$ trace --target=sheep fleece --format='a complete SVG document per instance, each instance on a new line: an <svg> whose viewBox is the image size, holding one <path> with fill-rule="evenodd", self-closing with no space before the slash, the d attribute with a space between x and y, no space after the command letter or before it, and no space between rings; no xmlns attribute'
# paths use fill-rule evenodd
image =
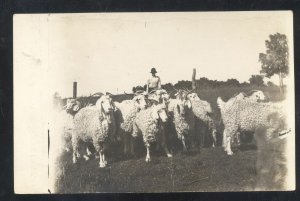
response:
<svg viewBox="0 0 300 201"><path fill-rule="evenodd" d="M74 120L74 133L76 137L81 139L84 141L89 141L92 139L94 143L97 142L101 142L105 141L108 137L109 133L111 129L110 126L100 113L98 109L94 106L89 106L91 107L86 107L82 109L75 115Z"/></svg>
<svg viewBox="0 0 300 201"><path fill-rule="evenodd" d="M158 120L154 119L152 113L153 115L153 108L149 108L144 110L139 111L136 115L135 124L137 127L135 130L134 128L133 137L136 137L138 134L140 130L143 136L143 141L146 143L156 142L158 136L157 135L161 133L160 128L161 130L161 126L158 124Z"/></svg>

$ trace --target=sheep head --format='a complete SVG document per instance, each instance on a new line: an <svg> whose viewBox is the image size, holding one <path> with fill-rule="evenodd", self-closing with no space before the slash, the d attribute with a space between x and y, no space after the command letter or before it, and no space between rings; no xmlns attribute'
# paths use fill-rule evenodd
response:
<svg viewBox="0 0 300 201"><path fill-rule="evenodd" d="M184 116L187 110L191 109L192 107L191 101L187 99L188 92L187 94L187 92L182 90L177 90L179 91L175 94L176 98L176 107L177 111L180 115Z"/></svg>
<svg viewBox="0 0 300 201"><path fill-rule="evenodd" d="M139 109L145 109L147 107L147 103L146 98L147 100L147 94L144 92L140 92L142 93L136 93L133 99L132 99L134 103L135 106Z"/></svg>
<svg viewBox="0 0 300 201"><path fill-rule="evenodd" d="M107 119L108 123L111 123L112 117L113 116L112 113L115 109L115 107L111 97L112 96L108 94L106 95L101 96L101 98L97 100L96 105L97 109L99 109L102 116Z"/></svg>
<svg viewBox="0 0 300 201"><path fill-rule="evenodd" d="M65 106L63 107L65 108L67 113L73 114L79 111L80 107L80 102L75 99L71 98L72 99L67 99L67 102Z"/></svg>
<svg viewBox="0 0 300 201"><path fill-rule="evenodd" d="M195 100L200 101L200 99L198 95L194 92L189 94L188 93L187 98L191 101L197 101Z"/></svg>
<svg viewBox="0 0 300 201"><path fill-rule="evenodd" d="M152 90L149 94L149 100L154 100L159 103L162 103L166 105L168 104L170 99L170 95L168 94L166 90L162 89L158 89L156 90Z"/></svg>
<svg viewBox="0 0 300 201"><path fill-rule="evenodd" d="M160 118L162 122L166 122L168 119L167 113L166 110L166 106L163 104L160 104L152 106L153 112L152 114L154 119L159 120Z"/></svg>
<svg viewBox="0 0 300 201"><path fill-rule="evenodd" d="M249 97L249 99L253 100L257 102L265 101L266 99L266 97L262 91L258 90L255 90L251 91L252 93Z"/></svg>

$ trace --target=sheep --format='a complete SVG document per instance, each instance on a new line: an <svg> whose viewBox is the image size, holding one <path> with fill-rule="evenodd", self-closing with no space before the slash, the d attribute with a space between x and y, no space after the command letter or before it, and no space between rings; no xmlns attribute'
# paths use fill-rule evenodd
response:
<svg viewBox="0 0 300 201"><path fill-rule="evenodd" d="M156 90L152 90L149 94L149 99L153 99L157 102L163 103L162 102L167 105L169 101L170 97L170 96L167 92L166 90L162 89L158 89Z"/></svg>
<svg viewBox="0 0 300 201"><path fill-rule="evenodd" d="M151 160L150 155L150 147L151 143L158 141L164 149L167 155L167 157L172 157L166 145L164 133L164 128L162 124L166 122L168 118L166 111L166 106L163 104L156 104L144 110L139 111L136 115L136 117L134 123L133 131L132 135L133 137L137 137L140 135L142 135L144 143L146 147L147 153L145 161L148 162L152 161Z"/></svg>
<svg viewBox="0 0 300 201"><path fill-rule="evenodd" d="M256 102L265 101L266 99L266 97L262 91L258 90L252 90L250 95L247 97L248 99Z"/></svg>
<svg viewBox="0 0 300 201"><path fill-rule="evenodd" d="M133 140L131 135L133 126L133 122L136 116L137 112L141 110L146 109L147 105L147 94L143 92L138 91L132 100L125 100L120 103L116 102L114 102L115 106L116 106L115 117L117 125L116 128L117 128L116 135L122 138L123 138L124 146L124 150L123 150L125 155L134 155L134 147Z"/></svg>
<svg viewBox="0 0 300 201"><path fill-rule="evenodd" d="M261 102L266 100L266 98L263 92L259 90L252 90L249 95L243 92L237 93L231 98L228 100L225 107L228 108L229 108L238 100L247 100L255 102ZM237 134L233 139L232 137L232 141L235 141L238 146L241 144L240 133L239 131ZM224 139L223 142L223 147L225 146L224 143ZM223 132L223 139L225 134ZM225 111L225 108L224 109Z"/></svg>
<svg viewBox="0 0 300 201"><path fill-rule="evenodd" d="M285 126L285 116L282 110L283 108L278 107L277 104L269 103L262 103L251 101L252 100L234 98L230 100L226 103L218 96L217 102L220 109L222 118L224 125L223 146L228 155L232 155L233 153L231 149L231 140L234 139L237 134L242 131L249 131L254 132L254 137L258 133L262 133L261 130L263 130L265 134L263 137L269 140L281 131Z"/></svg>
<svg viewBox="0 0 300 201"><path fill-rule="evenodd" d="M98 99L95 106L91 106L83 108L75 115L74 120L74 126L72 134L73 158L73 163L77 163L79 143L80 140L86 143L92 142L94 148L99 155L100 160L99 163L99 167L102 168L106 166L107 162L105 158L105 154L104 152L107 147L109 140L112 140L115 134L114 132L115 122L113 111L114 110L112 101L111 96L107 95L103 95L100 99Z"/></svg>
<svg viewBox="0 0 300 201"><path fill-rule="evenodd" d="M197 120L197 123L200 125L199 128L203 126L201 125L205 125L212 134L213 142L213 147L217 146L216 145L217 139L216 140L217 130L214 121L211 116L213 115L212 109L210 104L206 101L200 99L196 93L191 93L187 95L187 98L191 101L192 105L192 110ZM201 143L203 146L204 138L204 134L202 134L201 137Z"/></svg>
<svg viewBox="0 0 300 201"><path fill-rule="evenodd" d="M80 102L75 100L76 99L70 98L72 99L67 99L66 104L67 105L63 106L63 110L59 111L54 118L54 128L52 131L56 134L51 136L53 136L52 140L56 140L59 146L61 151L65 150L65 151L69 152L71 147L69 143L71 140L72 131L73 127L73 121L74 115L78 112L81 107L81 106Z"/></svg>
<svg viewBox="0 0 300 201"><path fill-rule="evenodd" d="M195 133L195 117L191 109L192 107L191 101L187 99L187 92L181 91L183 90L179 90L176 94L176 99L170 99L169 101L168 108L168 112L171 117L171 121L170 124L173 129L174 127L177 135L177 138L181 141L183 148L183 152L187 152L186 140L189 138L194 137Z"/></svg>

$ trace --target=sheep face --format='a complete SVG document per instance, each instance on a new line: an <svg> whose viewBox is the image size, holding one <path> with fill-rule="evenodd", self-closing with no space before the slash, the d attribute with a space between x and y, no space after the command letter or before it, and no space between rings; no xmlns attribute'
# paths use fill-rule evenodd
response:
<svg viewBox="0 0 300 201"><path fill-rule="evenodd" d="M161 119L162 122L166 122L168 119L167 113L166 110L166 106L163 104L159 104L161 105L157 105L153 106L153 115L154 119L159 120L157 119Z"/></svg>
<svg viewBox="0 0 300 201"><path fill-rule="evenodd" d="M67 105L66 103L65 107L67 113L72 113L77 112L80 108L80 103L74 99L73 98L71 99L67 99Z"/></svg>
<svg viewBox="0 0 300 201"><path fill-rule="evenodd" d="M250 97L251 99L258 102L266 100L266 98L263 92L261 91L254 91Z"/></svg>
<svg viewBox="0 0 300 201"><path fill-rule="evenodd" d="M110 95L104 95L96 102L96 106L100 111L100 112L105 119L106 117L107 122L110 123L111 123L113 115L112 115L114 110L115 110L114 104L112 100Z"/></svg>
<svg viewBox="0 0 300 201"><path fill-rule="evenodd" d="M200 101L200 99L196 93L191 93L187 95L187 98L191 101Z"/></svg>
<svg viewBox="0 0 300 201"><path fill-rule="evenodd" d="M170 97L166 90L162 89L157 89L159 90L154 90L149 93L149 99L155 100L156 102L165 104L165 105L169 103Z"/></svg>
<svg viewBox="0 0 300 201"><path fill-rule="evenodd" d="M192 106L190 100L177 100L176 103L176 107L178 114L181 114L179 115L184 116L189 109L191 109Z"/></svg>
<svg viewBox="0 0 300 201"><path fill-rule="evenodd" d="M136 95L133 99L135 106L139 109L146 109L147 105L146 98L145 94L139 94L137 95Z"/></svg>

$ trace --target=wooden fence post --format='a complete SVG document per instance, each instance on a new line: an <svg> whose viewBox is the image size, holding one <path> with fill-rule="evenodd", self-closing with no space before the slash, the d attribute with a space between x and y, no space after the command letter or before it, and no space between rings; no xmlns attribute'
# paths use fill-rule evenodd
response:
<svg viewBox="0 0 300 201"><path fill-rule="evenodd" d="M77 98L77 82L73 82L73 98Z"/></svg>
<svg viewBox="0 0 300 201"><path fill-rule="evenodd" d="M192 89L196 89L196 79L195 78L196 74L196 70L194 67L192 77Z"/></svg>

